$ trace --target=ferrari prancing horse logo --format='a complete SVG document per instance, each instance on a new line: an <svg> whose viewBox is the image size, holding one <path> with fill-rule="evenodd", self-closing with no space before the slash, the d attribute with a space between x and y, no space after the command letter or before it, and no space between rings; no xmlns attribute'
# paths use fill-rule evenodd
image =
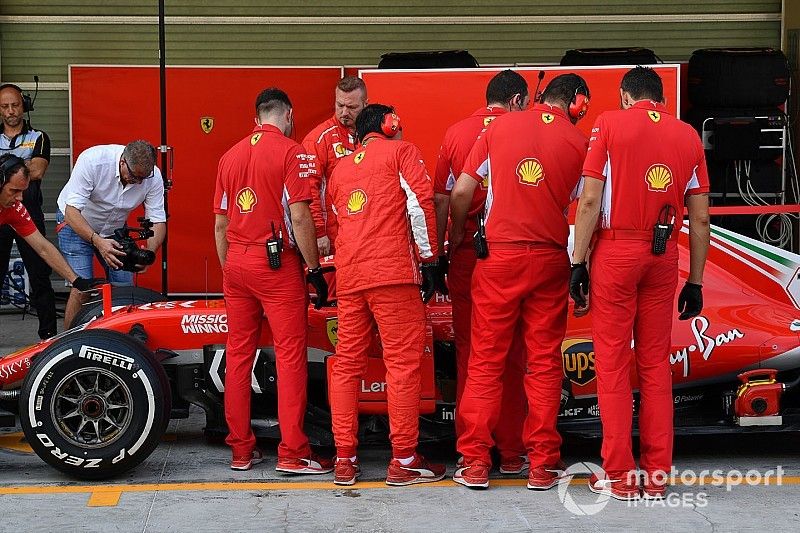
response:
<svg viewBox="0 0 800 533"><path fill-rule="evenodd" d="M214 126L214 118L210 116L205 116L200 118L200 125L202 130L205 134L209 134L212 130Z"/></svg>
<svg viewBox="0 0 800 533"><path fill-rule="evenodd" d="M660 113L656 111L648 111L648 115L650 118L654 123L658 123L660 120Z"/></svg>
<svg viewBox="0 0 800 533"><path fill-rule="evenodd" d="M332 317L327 319L326 326L326 330L329 340L334 347L336 347L338 340L338 317Z"/></svg>
<svg viewBox="0 0 800 533"><path fill-rule="evenodd" d="M554 115L550 113L542 113L541 117L542 121L546 124L551 124L554 120Z"/></svg>

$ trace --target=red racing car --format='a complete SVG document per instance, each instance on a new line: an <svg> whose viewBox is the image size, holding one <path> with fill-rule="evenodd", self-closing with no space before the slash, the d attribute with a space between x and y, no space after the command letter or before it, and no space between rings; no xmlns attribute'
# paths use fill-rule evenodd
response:
<svg viewBox="0 0 800 533"><path fill-rule="evenodd" d="M6 409L18 407L18 417L30 445L43 460L72 477L102 479L126 471L144 460L158 444L170 418L188 417L190 403L205 410L207 433L226 433L223 405L227 319L223 300L166 301L153 291L127 288L107 294L105 301L84 309L84 324L56 337L0 358L0 399ZM800 430L800 401L792 390L800 381L800 257L714 226L704 289L706 306L701 315L683 323L675 320L670 360L673 371L677 434ZM449 440L453 438L455 366L450 304L439 295L428 306L428 340L423 360L421 441ZM600 436L590 318L571 318L563 345L564 381L560 427L564 433ZM335 305L317 310L309 305L309 400L305 427L313 443L332 444L327 396L327 369L335 353L337 322ZM254 428L260 437L277 437L275 360L270 333L265 323L252 375ZM369 340L372 355L361 385L361 442L386 441L386 386L378 332ZM680 236L682 277L688 272L687 227ZM13 426L15 417L0 413L0 422Z"/></svg>

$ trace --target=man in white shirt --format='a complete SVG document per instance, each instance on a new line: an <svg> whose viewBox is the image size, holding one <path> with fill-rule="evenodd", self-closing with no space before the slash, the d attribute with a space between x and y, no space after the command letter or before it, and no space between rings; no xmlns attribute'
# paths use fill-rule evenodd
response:
<svg viewBox="0 0 800 533"><path fill-rule="evenodd" d="M60 249L79 277L92 278L92 257L99 259L112 285L133 285L133 272L121 270L123 253L119 244L112 237L114 230L124 226L131 211L143 203L146 215L154 224L153 229L154 235L147 240L146 248L155 252L163 241L166 233L166 214L164 208L164 188L161 173L155 165L157 152L147 141L138 140L125 145L102 145L91 147L80 154L74 166L70 178L58 197L57 229ZM88 297L72 288L65 310L65 329L71 327L74 317Z"/></svg>

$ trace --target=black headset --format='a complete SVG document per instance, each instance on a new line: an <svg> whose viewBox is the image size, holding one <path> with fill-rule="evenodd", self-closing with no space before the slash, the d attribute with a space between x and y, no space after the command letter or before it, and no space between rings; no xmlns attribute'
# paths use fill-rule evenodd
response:
<svg viewBox="0 0 800 533"><path fill-rule="evenodd" d="M0 187L4 186L11 178L11 170L16 167L25 165L25 160L13 154L8 154L0 157L3 161L0 164Z"/></svg>
<svg viewBox="0 0 800 533"><path fill-rule="evenodd" d="M7 88L13 88L19 92L23 102L23 112L26 113L34 111L33 100L29 94L24 94L21 88L15 84L9 83L4 84L0 85L0 91Z"/></svg>

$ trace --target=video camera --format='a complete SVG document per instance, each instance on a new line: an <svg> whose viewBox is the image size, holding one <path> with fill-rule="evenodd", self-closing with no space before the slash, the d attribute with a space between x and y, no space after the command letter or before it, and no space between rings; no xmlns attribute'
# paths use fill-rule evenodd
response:
<svg viewBox="0 0 800 533"><path fill-rule="evenodd" d="M140 271L142 266L148 266L154 263L155 259L155 252L140 248L135 241L145 240L155 235L152 230L153 224L147 217L140 217L136 220L141 224L142 228L129 227L126 225L121 228L114 230L112 238L120 244L125 256L120 258L122 265L121 269L126 271L135 272ZM132 237L132 233L138 234L138 236Z"/></svg>

